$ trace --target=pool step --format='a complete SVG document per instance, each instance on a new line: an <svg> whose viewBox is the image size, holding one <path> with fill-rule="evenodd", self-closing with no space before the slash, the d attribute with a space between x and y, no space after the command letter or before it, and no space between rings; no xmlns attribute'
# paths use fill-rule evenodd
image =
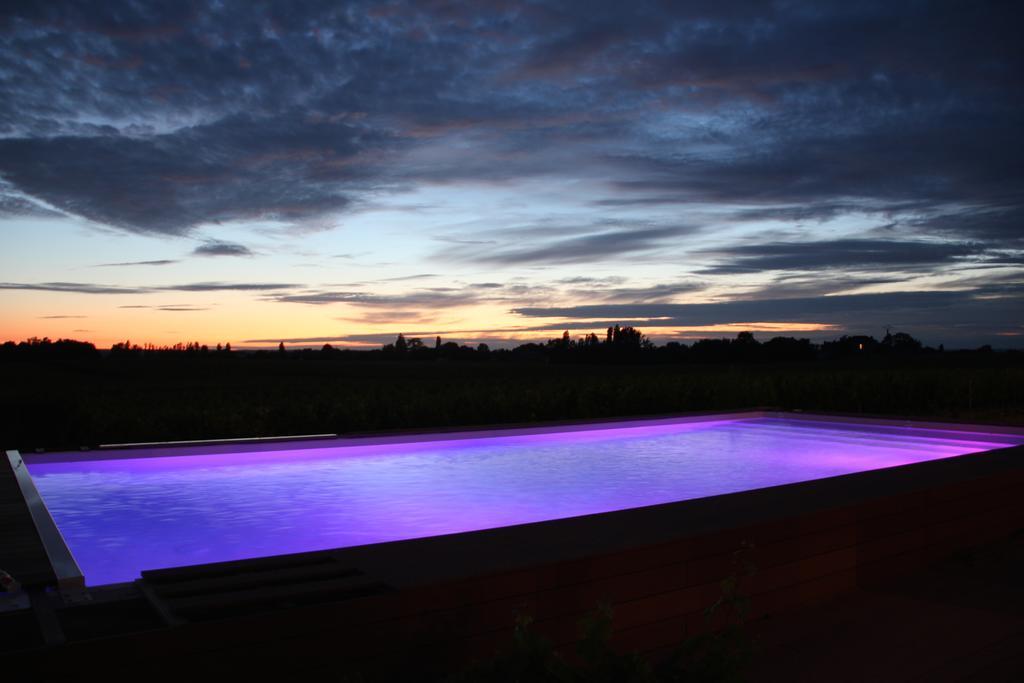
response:
<svg viewBox="0 0 1024 683"><path fill-rule="evenodd" d="M338 562L331 551L326 551L157 570L144 571L136 584L168 625L233 617L314 603L343 601L394 591L388 584L373 579L360 570Z"/></svg>

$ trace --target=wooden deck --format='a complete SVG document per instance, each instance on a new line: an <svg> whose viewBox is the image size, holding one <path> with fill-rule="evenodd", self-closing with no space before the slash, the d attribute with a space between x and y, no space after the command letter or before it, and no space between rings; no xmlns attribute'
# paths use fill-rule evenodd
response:
<svg viewBox="0 0 1024 683"><path fill-rule="evenodd" d="M4 455L0 460L0 567L27 588L33 588L56 584L56 578L45 550L22 494L8 458Z"/></svg>

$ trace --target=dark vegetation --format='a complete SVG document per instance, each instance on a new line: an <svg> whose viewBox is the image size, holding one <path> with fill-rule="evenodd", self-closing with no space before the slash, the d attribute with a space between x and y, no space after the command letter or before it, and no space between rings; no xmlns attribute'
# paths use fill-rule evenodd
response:
<svg viewBox="0 0 1024 683"><path fill-rule="evenodd" d="M759 640L748 624L751 600L746 594L745 581L756 574L753 544L745 541L732 553L733 571L719 583L719 597L703 613L704 628L685 638L681 630L678 644L647 653L628 650L615 643L613 609L606 604L599 604L578 622L578 639L574 646L558 648L542 633L543 624L538 626L527 613L516 617L510 642L493 654L470 662L455 673L446 673L453 665L442 656L438 658L411 653L364 669L347 672L341 679L344 683L386 683L411 680L444 683L737 683L747 680L755 657L759 651Z"/></svg>
<svg viewBox="0 0 1024 683"><path fill-rule="evenodd" d="M403 338L374 351L322 349L243 351L187 343L168 348L140 347L126 342L102 352L85 342L39 339L0 345L0 434L5 448L75 448L105 443L376 431L628 416L769 406L794 409L1017 423L1024 423L1024 354L1015 351L929 349L903 333L879 339L847 336L818 346L806 340L776 338L762 343L751 335L654 346L637 329L613 327L606 337L563 338L506 350Z"/></svg>

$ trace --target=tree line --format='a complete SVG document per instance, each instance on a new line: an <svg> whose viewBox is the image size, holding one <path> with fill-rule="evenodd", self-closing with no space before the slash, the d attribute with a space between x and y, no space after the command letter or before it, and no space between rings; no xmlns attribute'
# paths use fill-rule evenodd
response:
<svg viewBox="0 0 1024 683"><path fill-rule="evenodd" d="M987 356L996 353L988 345L972 350L946 351L942 345L933 349L906 333L887 331L881 339L866 335L844 335L834 340L816 343L806 338L776 336L760 342L752 332L741 332L732 338L706 338L689 343L670 341L659 345L635 327L614 325L602 336L592 333L574 338L568 331L545 342L527 342L511 348L491 348L485 342L472 346L444 340L438 335L429 343L420 338L398 334L394 342L385 344L380 349L360 350L337 348L328 343L319 348L290 349L281 341L276 351L258 350L234 351L229 342L211 347L197 342L184 342L171 345L134 344L129 340L115 344L107 351L98 350L92 343L69 339L32 338L18 343L10 341L0 345L0 359L45 359L130 358L159 356L221 358L241 356L259 358L376 360L506 361L601 364L606 363L724 363L799 362L859 358L902 358L953 354L966 357ZM1018 351L999 352L1000 357L1023 355Z"/></svg>

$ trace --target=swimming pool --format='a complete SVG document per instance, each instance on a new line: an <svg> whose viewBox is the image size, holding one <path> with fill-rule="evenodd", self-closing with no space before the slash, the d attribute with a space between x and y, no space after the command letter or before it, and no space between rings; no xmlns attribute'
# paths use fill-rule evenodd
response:
<svg viewBox="0 0 1024 683"><path fill-rule="evenodd" d="M112 450L105 452L51 454L24 458L33 481L90 586L132 580L143 570L353 546L495 528L628 509L794 483L987 451L1024 443L1024 435L803 419L759 414L728 415L485 432L268 444Z"/></svg>

